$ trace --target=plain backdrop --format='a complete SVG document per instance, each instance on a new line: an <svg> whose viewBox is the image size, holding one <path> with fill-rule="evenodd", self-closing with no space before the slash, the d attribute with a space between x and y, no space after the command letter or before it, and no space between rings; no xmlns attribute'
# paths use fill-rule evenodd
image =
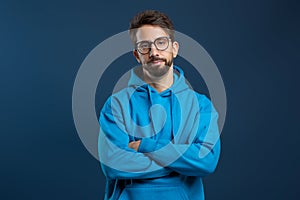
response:
<svg viewBox="0 0 300 200"><path fill-rule="evenodd" d="M191 37L202 45L217 64L226 88L228 110L225 124L222 134L222 151L220 161L215 173L204 179L207 200L228 199L232 200L273 199L296 199L299 194L299 134L299 47L299 5L297 1L262 0L242 1L238 0L218 1L159 1L117 0L103 1L89 0L15 1L0 1L0 59L1 79L0 118L1 128L0 153L1 157L0 170L0 199L11 200L19 199L28 200L103 199L105 180L98 161L85 149L76 131L72 115L72 90L77 71L85 58L93 48L110 36L128 29L129 21L137 12L147 9L157 9L168 14L173 21L176 29ZM96 112L98 113L120 75L137 63L129 52L116 60L108 69L100 81L96 96ZM205 84L195 74L188 62L180 57L174 61L182 67L195 89L208 95Z"/></svg>

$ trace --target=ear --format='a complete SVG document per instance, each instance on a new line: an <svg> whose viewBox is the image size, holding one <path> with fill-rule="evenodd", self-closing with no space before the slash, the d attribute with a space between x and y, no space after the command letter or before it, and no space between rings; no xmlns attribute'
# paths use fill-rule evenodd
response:
<svg viewBox="0 0 300 200"><path fill-rule="evenodd" d="M178 54L179 48L179 43L176 41L175 40L172 44L172 46L173 58L176 58Z"/></svg>
<svg viewBox="0 0 300 200"><path fill-rule="evenodd" d="M139 64L140 62L139 56L137 50L133 50L133 54L136 59Z"/></svg>

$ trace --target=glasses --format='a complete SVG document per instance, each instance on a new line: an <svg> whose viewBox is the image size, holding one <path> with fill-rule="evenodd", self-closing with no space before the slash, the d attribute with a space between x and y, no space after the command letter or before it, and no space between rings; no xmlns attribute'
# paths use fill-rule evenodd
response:
<svg viewBox="0 0 300 200"><path fill-rule="evenodd" d="M143 55L147 54L151 51L151 47L153 43L157 50L163 51L167 49L169 45L169 42L170 38L168 37L159 37L152 42L152 41L141 41L137 43L136 43L135 47L137 51Z"/></svg>

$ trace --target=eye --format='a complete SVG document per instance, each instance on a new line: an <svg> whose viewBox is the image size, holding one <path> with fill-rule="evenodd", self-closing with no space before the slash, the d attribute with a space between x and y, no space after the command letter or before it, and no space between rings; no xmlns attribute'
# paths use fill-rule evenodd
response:
<svg viewBox="0 0 300 200"><path fill-rule="evenodd" d="M167 44L167 42L166 38L161 38L157 39L155 43L157 44L155 45L162 46L163 46Z"/></svg>
<svg viewBox="0 0 300 200"><path fill-rule="evenodd" d="M144 49L145 48L149 48L149 46L150 46L148 42L141 42L140 44L139 42L138 48Z"/></svg>

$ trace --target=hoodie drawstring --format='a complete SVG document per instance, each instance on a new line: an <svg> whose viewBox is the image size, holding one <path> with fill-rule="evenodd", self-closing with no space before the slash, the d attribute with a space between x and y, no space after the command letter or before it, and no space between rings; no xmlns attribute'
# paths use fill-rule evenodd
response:
<svg viewBox="0 0 300 200"><path fill-rule="evenodd" d="M151 89L149 85L147 85L147 90L150 104L149 108L151 108L153 105L153 100ZM154 134L151 134L155 136L153 137L156 138L156 134L155 130L156 132L155 127L153 122L153 118L151 110L149 110L152 128L152 130Z"/></svg>

